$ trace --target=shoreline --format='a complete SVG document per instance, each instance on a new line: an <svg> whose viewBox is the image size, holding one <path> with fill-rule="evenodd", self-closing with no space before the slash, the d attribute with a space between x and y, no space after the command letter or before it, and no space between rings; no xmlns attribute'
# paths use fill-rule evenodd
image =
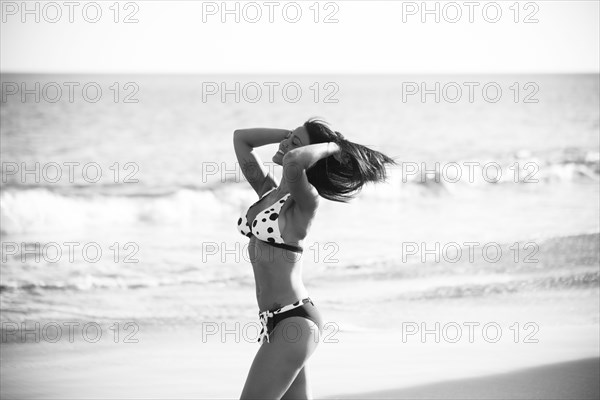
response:
<svg viewBox="0 0 600 400"><path fill-rule="evenodd" d="M348 394L326 397L325 399L494 399L596 399L600 398L600 383L598 379L600 372L600 358L587 358L576 360L549 364L498 374L462 379L444 381L436 383L389 390L354 394Z"/></svg>
<svg viewBox="0 0 600 400"><path fill-rule="evenodd" d="M508 341L491 344L485 342L444 344L440 343L402 342L395 331L340 331L327 342L323 341L309 362L313 394L316 399L367 398L493 398L559 398L557 388L573 398L592 398L599 389L589 383L592 378L597 380L599 353L597 341L598 325L545 328L538 344L518 344ZM147 331L143 325L137 335L138 343L126 343L122 334L118 344L108 335L97 343L61 341L57 343L6 343L2 345L0 394L2 398L27 399L117 399L130 398L225 399L238 398L258 347L254 341L246 340L230 331L224 339L219 335L203 336L202 329L176 328Z"/></svg>

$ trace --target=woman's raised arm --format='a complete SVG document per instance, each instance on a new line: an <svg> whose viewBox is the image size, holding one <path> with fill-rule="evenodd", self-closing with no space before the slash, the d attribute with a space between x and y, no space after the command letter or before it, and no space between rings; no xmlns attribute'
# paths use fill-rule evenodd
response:
<svg viewBox="0 0 600 400"><path fill-rule="evenodd" d="M268 190L276 186L274 179L268 174L268 170L263 164L258 155L254 152L254 148L282 141L291 131L283 129L261 128L253 128L251 129L239 129L234 131L233 140L236 156L242 172L256 193L261 196Z"/></svg>
<svg viewBox="0 0 600 400"><path fill-rule="evenodd" d="M303 146L289 151L283 158L283 173L287 180L289 189L292 196L302 211L308 215L312 214L316 210L318 203L318 192L309 182L305 171L318 161L329 156L339 154L341 149L335 142L327 142Z"/></svg>

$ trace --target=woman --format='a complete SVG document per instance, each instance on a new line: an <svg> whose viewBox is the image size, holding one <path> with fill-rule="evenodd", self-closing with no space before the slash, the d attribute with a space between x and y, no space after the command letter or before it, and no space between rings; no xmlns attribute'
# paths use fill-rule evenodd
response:
<svg viewBox="0 0 600 400"><path fill-rule="evenodd" d="M241 395L241 399L307 399L312 397L309 382L307 361L316 349L323 322L302 281L302 259L303 243L319 204L319 197L344 202L350 200L365 183L383 181L386 176L385 163L395 164L393 160L383 154L346 140L340 133L332 131L323 121L312 119L292 131L277 129L244 129L234 131L234 148L242 171L250 184L260 197L238 220L238 230L251 238L248 248L256 282L256 294L260 311L259 318L263 326L259 339L261 346L253 362ZM271 160L283 167L283 176L278 186L253 150L257 146L280 142L279 149Z"/></svg>

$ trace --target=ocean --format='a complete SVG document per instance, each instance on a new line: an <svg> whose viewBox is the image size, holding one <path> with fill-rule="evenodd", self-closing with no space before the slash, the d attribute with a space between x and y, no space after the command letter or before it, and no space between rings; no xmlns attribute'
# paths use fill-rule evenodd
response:
<svg viewBox="0 0 600 400"><path fill-rule="evenodd" d="M0 292L2 322L86 320L109 325L114 321L135 321L146 327L196 324L210 319L255 319L257 310L252 269L244 246L249 240L236 231L237 218L257 197L238 170L232 143L235 128L266 127L293 129L311 117L322 117L350 140L386 153L400 164L390 169L387 183L366 186L355 200L345 205L323 200L304 247L304 275L307 288L326 315L347 315L348 329L368 329L381 314L391 315L381 327L393 329L416 309L431 311L453 302L456 313L501 311L510 304L510 313L534 311L538 318L598 325L600 264L600 88L598 75L424 75L263 76L43 75L3 74L0 118L2 177L0 190L2 254ZM270 162L276 144L256 150L276 176L282 172ZM372 311L356 311L356 301Z"/></svg>

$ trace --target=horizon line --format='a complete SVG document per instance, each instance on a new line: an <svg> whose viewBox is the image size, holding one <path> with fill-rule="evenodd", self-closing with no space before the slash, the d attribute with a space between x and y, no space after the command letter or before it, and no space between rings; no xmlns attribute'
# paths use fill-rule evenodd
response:
<svg viewBox="0 0 600 400"><path fill-rule="evenodd" d="M23 71L11 70L5 71L0 68L0 74L13 75L21 74L22 75L134 75L157 76L171 76L175 75L188 76L216 75L235 76L245 75L258 76L288 76L292 75L303 76L327 75L350 76L378 76L382 75L387 76L410 75L523 75L527 74L544 75L600 75L600 70L594 71L528 71L510 72L506 71L464 72L417 72L413 71L403 72L272 72L274 73L266 72L174 72L170 71L164 72L146 71L142 72L138 71L73 71Z"/></svg>

